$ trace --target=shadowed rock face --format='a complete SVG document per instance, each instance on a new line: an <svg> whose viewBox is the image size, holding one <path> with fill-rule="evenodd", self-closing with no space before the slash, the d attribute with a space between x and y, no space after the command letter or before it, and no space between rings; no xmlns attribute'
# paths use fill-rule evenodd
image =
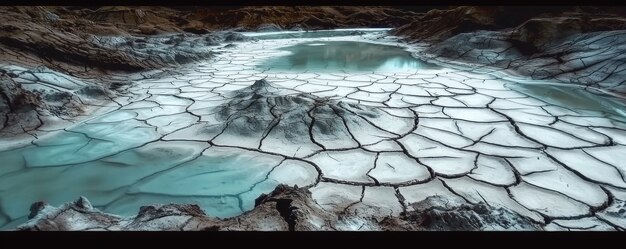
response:
<svg viewBox="0 0 626 249"><path fill-rule="evenodd" d="M482 30L498 30L517 27L532 19L548 21L552 19L553 25L557 25L563 17L579 19L580 20L568 20L566 23L579 22L569 27L584 26L579 32L587 32L619 29L623 26L618 18L625 14L626 10L619 8L550 6L551 7L537 6L487 6L483 7L475 6L461 6L456 8L444 9L433 9L420 16L417 20L397 28L392 33L396 35L407 37L411 41L433 42L433 43L442 41L461 33L467 33ZM562 35L574 30L568 30L566 26L560 25L560 29L552 31L551 35ZM530 32L542 32L546 30L536 29Z"/></svg>
<svg viewBox="0 0 626 249"><path fill-rule="evenodd" d="M460 7L449 10L433 10L424 15L420 20L394 30L395 35L405 36L410 41L431 43L420 55L438 61L456 61L472 65L478 68L489 66L542 80L553 80L580 85L622 96L626 93L626 87L623 80L626 70L625 59L623 51L626 43L624 8L549 8L477 7Z"/></svg>
<svg viewBox="0 0 626 249"><path fill-rule="evenodd" d="M62 72L83 73L93 70L137 71L187 63L210 57L211 53L205 49L196 49L195 46L206 45L206 39L193 39L180 43L172 42L177 36L163 37L141 37L130 35L127 30L115 27L108 28L117 31L100 36L103 32L86 29L82 26L101 27L108 27L104 24L97 24L75 16L61 15L60 19L48 20L47 16L41 13L51 13L43 8L35 9L28 7L2 7L0 11L6 21L0 22L0 49L3 53L2 57L6 60L21 60L22 63L37 64L37 60L47 66ZM29 11L41 14L41 16L29 17ZM77 71L73 66L82 69ZM57 65L61 63L70 65ZM31 61L25 59L30 57Z"/></svg>
<svg viewBox="0 0 626 249"><path fill-rule="evenodd" d="M493 208L483 203L474 205L453 203L441 197L432 197L414 204L418 210L395 217L386 218L379 222L366 215L354 216L350 214L336 214L323 210L311 197L311 192L301 188L279 185L271 193L258 197L254 209L234 218L220 219L208 216L195 204L175 204L143 206L135 217L122 217L101 212L93 207L86 198L81 197L76 201L64 204L57 208L42 202L34 203L31 208L30 220L16 230L36 231L143 231L147 230L198 231L301 231L342 230L341 221L355 219L368 220L368 228L372 230L435 230L440 231L459 230L468 231L491 230L541 230L528 219L501 208Z"/></svg>
<svg viewBox="0 0 626 249"><path fill-rule="evenodd" d="M106 6L91 8L64 8L60 7L48 8L49 12L55 12L59 15L68 14L98 24L105 24L109 27L114 27L133 33L152 34L179 33L184 31L199 34L205 34L211 31L227 29L237 29L261 31L273 31L285 29L321 29L367 27L393 27L402 25L414 20L418 14L410 10L399 8L382 7L322 6L296 6L292 7L282 6L226 7L169 7L147 6L130 8L125 6Z"/></svg>
<svg viewBox="0 0 626 249"><path fill-rule="evenodd" d="M37 118L35 108L41 104L41 100L39 96L31 92L25 90L11 78L7 72L3 72L0 76L0 130L3 130L9 127L16 128L15 125L21 120L26 120L26 125L22 125L22 130L18 130L14 132L21 132L34 129L42 125Z"/></svg>
<svg viewBox="0 0 626 249"><path fill-rule="evenodd" d="M322 29L339 28L362 27L392 27L401 25L409 22L417 16L417 13L397 8L381 7L375 7L329 6L325 7L303 6L288 7L284 6L256 6L254 7L212 9L201 9L192 15L194 19L199 19L208 26L214 28L230 28L234 27L249 30L261 30L270 31L278 29Z"/></svg>

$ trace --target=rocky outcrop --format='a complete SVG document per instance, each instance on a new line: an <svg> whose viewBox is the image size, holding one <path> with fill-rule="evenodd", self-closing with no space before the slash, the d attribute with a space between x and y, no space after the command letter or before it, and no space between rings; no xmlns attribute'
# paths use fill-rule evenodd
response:
<svg viewBox="0 0 626 249"><path fill-rule="evenodd" d="M17 128L16 124L20 123L20 121L24 121L22 126L20 126L21 130L14 131L17 132L30 130L36 128L41 125L35 110L41 104L42 100L39 96L32 92L25 90L13 80L9 73L0 69L0 130L3 130L8 127Z"/></svg>
<svg viewBox="0 0 626 249"><path fill-rule="evenodd" d="M270 193L257 198L255 208L237 217L222 219L207 216L196 204L174 204L142 206L137 216L131 217L122 217L102 212L92 206L86 198L81 197L75 201L56 207L40 202L34 203L31 207L31 214L27 223L19 226L16 230L37 231L120 231L172 230L177 231L232 231L239 230L250 231L298 231L350 229L344 226L339 226L338 222L354 219L369 220L369 229L378 230L461 230L467 231L482 230L541 230L540 226L533 224L530 220L505 209L492 207L483 203L475 205L454 203L441 197L435 196L414 204L416 210L403 214L399 217L388 217L379 222L364 213L359 215L341 213L337 214L326 211L313 200L309 191L302 188L279 185Z"/></svg>
<svg viewBox="0 0 626 249"><path fill-rule="evenodd" d="M541 226L530 219L519 215L507 209L493 207L486 203L470 204L455 203L440 196L432 196L420 202L411 204L414 210L403 214L399 217L391 217L382 221L380 225L384 230L403 230L450 231L469 231L492 230L502 231L505 230L542 230Z"/></svg>
<svg viewBox="0 0 626 249"><path fill-rule="evenodd" d="M55 11L63 11L71 13L73 17L82 18L96 24L119 28L128 32L148 35L187 32L199 34L204 34L217 30L234 29L260 31L273 31L287 29L320 29L370 27L395 27L411 22L419 15L411 10L399 8L381 7L323 6L270 6L236 7L167 7L148 6L138 7L115 6L106 6L91 8L82 8L74 7L70 10L63 8L56 8Z"/></svg>
<svg viewBox="0 0 626 249"><path fill-rule="evenodd" d="M502 7L460 7L450 10L432 10L417 21L399 28L393 32L413 42L421 42L428 48L421 52L420 56L437 61L454 61L480 68L487 66L532 78L541 80L552 79L563 82L581 85L593 89L617 95L626 94L626 87L623 83L626 66L624 62L624 46L626 42L626 22L621 9L571 8L561 8L513 9Z"/></svg>
<svg viewBox="0 0 626 249"><path fill-rule="evenodd" d="M174 204L145 206L141 207L137 216L125 218L110 214L104 213L92 207L89 201L84 196L73 202L67 203L57 208L41 202L34 203L31 209L30 221L18 227L17 230L62 231L91 230L127 230L176 230L191 231L206 230L213 231L252 230L256 231L275 230L283 231L292 230L319 230L324 228L319 226L334 219L333 216L323 210L312 201L310 192L305 189L294 188L281 185L267 195L263 195L258 198L254 209L239 216L226 219L220 219L207 216L196 204ZM324 221L320 224L315 222Z"/></svg>
<svg viewBox="0 0 626 249"><path fill-rule="evenodd" d="M305 29L309 30L318 29L346 28L365 27L395 27L410 22L418 15L414 12L396 8L378 7L357 7L348 6L326 7L302 6L257 6L253 7L229 8L221 8L200 9L189 18L199 20L205 24L207 28L211 29L238 28L246 30L267 30L269 26L272 30L280 29Z"/></svg>
<svg viewBox="0 0 626 249"><path fill-rule="evenodd" d="M608 19L623 16L624 11L618 8L570 7L506 6L490 6L486 7L470 6L460 6L455 8L443 9L433 9L420 16L417 20L393 30L392 34L405 37L410 41L429 42L440 42L458 34L486 30L498 30L515 28L534 18L549 20L553 18L558 22L559 17L579 17L585 19L586 30L582 32L589 32L594 29L612 30L618 27ZM552 35L567 33L567 29L563 32L557 32Z"/></svg>
<svg viewBox="0 0 626 249"><path fill-rule="evenodd" d="M4 7L0 11L6 20L0 23L0 50L6 60L17 61L33 65L42 64L62 72L87 71L93 69L100 70L137 71L181 64L210 57L211 53L206 49L194 48L204 44L205 39L198 39L185 43L177 43L169 42L176 36L162 37L139 37L131 35L124 29L110 27L115 31L105 35L97 34L102 32L88 32L93 30L83 30L83 26L109 26L97 24L84 19L71 19L62 15L51 21L46 15L31 17L24 11L33 11L28 7ZM51 13L45 8L37 12Z"/></svg>

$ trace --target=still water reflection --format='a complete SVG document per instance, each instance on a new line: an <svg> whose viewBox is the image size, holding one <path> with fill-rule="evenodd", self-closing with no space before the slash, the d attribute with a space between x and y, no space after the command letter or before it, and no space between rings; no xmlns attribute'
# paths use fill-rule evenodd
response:
<svg viewBox="0 0 626 249"><path fill-rule="evenodd" d="M407 71L413 72L419 69L428 68L436 68L436 66L417 59L411 56L410 53L399 47L369 43L364 42L344 41L317 41L313 42L303 43L281 49L292 53L285 56L270 59L258 67L273 69L301 71L309 70L316 71L392 71L396 72Z"/></svg>

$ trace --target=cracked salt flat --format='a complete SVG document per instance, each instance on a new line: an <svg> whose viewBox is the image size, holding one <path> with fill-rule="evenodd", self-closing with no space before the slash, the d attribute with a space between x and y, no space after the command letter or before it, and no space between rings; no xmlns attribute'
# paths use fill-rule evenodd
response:
<svg viewBox="0 0 626 249"><path fill-rule="evenodd" d="M626 125L621 104L583 92L516 83L498 76L429 65L411 58L400 47L393 39L376 39L376 34L354 35L345 32L330 38L319 34L296 37L265 37L259 41L236 43L234 47L223 48L214 60L163 73L155 78L138 78L126 94L92 117L67 127L41 127L42 136L32 137L30 146L10 148L0 153L0 226L7 228L25 220L31 203L42 199L56 206L83 194L98 208L121 215L134 215L140 206L155 203L197 203L211 215L227 218L253 208L255 198L282 183L310 188L317 203L332 211L365 213L376 216L395 215L429 196L442 195L456 202L484 202L497 207L505 207L545 225L546 229L596 230L625 228L626 164L621 159L626 153ZM39 79L26 75L43 86L74 88L76 80L43 74ZM398 57L407 62L395 64Z"/></svg>

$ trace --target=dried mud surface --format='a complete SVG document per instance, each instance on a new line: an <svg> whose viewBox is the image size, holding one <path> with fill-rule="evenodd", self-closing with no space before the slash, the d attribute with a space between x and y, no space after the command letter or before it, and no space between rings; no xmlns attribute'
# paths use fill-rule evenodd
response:
<svg viewBox="0 0 626 249"><path fill-rule="evenodd" d="M579 86L585 93L623 97L625 91L624 12L581 8L564 10L545 9L517 11L513 18L506 18L511 9L464 7L420 13L392 8L318 7L250 7L216 10L155 7L127 8L0 7L0 155L11 165L0 170L0 225L24 223L17 230L528 230L625 230L626 170L621 155L626 155L626 121L608 109L588 110L550 101L516 89L512 78ZM323 40L364 41L405 47L442 68L397 72L285 72L261 67L263 59L285 54L280 48L316 38L259 40L236 32L365 27L399 27L390 34L352 34ZM83 198L55 207L44 202L21 201L35 186L21 187L21 182L47 182L46 191L63 192L61 203L82 195L57 179L73 179L76 186L90 186L99 198ZM148 202L202 198L203 208L195 204L148 204L120 217L115 210L127 210L134 200ZM95 183L76 176L97 176L111 174L115 180ZM207 160L215 160L215 168L205 168ZM171 181L170 188L162 188L159 181ZM142 158L152 158L151 165L144 165Z"/></svg>

